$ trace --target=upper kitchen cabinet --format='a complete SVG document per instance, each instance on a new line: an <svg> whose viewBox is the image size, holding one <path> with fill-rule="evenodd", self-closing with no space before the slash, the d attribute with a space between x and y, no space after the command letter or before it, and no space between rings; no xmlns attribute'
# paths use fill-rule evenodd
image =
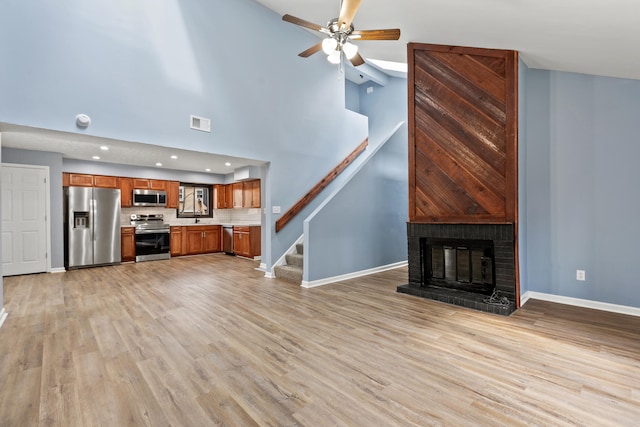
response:
<svg viewBox="0 0 640 427"><path fill-rule="evenodd" d="M63 173L63 186L93 187L106 188L118 188L117 178L113 176L107 176L83 174L71 173Z"/></svg>
<svg viewBox="0 0 640 427"><path fill-rule="evenodd" d="M246 208L260 208L260 180L252 180L250 181L245 181L242 183L243 187L243 199L242 206Z"/></svg>
<svg viewBox="0 0 640 427"><path fill-rule="evenodd" d="M113 176L106 176L94 175L93 179L94 181L94 187L105 188L118 188L118 182L117 177Z"/></svg>
<svg viewBox="0 0 640 427"><path fill-rule="evenodd" d="M72 173L67 174L68 178L68 186L76 186L89 187L93 187L93 175L80 174Z"/></svg>
<svg viewBox="0 0 640 427"><path fill-rule="evenodd" d="M260 201L261 196L260 191L260 179L247 181L230 184L218 184L214 185L214 190L215 207L218 209L241 208L258 208L261 206Z"/></svg>
<svg viewBox="0 0 640 427"><path fill-rule="evenodd" d="M221 184L215 184L213 187L214 197L214 201L216 209L227 209L226 189L227 185Z"/></svg>
<svg viewBox="0 0 640 427"><path fill-rule="evenodd" d="M118 185L121 191L121 207L132 207L133 205L132 195L133 185L133 178L118 177Z"/></svg>
<svg viewBox="0 0 640 427"><path fill-rule="evenodd" d="M167 181L161 180L145 179L133 178L133 189L142 189L163 190L167 190L166 185L167 187Z"/></svg>
<svg viewBox="0 0 640 427"><path fill-rule="evenodd" d="M243 184L240 182L236 183L231 184L232 188L233 199L233 203L232 207L235 208L240 208L244 207L243 204Z"/></svg>
<svg viewBox="0 0 640 427"><path fill-rule="evenodd" d="M179 201L180 183L177 181L166 181L167 202L166 207L173 209L179 209Z"/></svg>

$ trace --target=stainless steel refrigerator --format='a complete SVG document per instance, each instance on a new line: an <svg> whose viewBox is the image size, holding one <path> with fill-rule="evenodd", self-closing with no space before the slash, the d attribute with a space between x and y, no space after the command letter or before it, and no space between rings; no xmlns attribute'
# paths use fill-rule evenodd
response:
<svg viewBox="0 0 640 427"><path fill-rule="evenodd" d="M65 267L69 269L97 265L113 264L121 262L120 198L120 189L81 187L65 187L64 191L65 231Z"/></svg>

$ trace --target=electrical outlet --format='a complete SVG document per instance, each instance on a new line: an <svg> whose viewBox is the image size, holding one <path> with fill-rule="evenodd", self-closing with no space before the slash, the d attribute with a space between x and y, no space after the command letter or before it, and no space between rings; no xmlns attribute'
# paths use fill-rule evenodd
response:
<svg viewBox="0 0 640 427"><path fill-rule="evenodd" d="M576 270L576 280L581 281L585 281L586 279L586 275L585 270Z"/></svg>

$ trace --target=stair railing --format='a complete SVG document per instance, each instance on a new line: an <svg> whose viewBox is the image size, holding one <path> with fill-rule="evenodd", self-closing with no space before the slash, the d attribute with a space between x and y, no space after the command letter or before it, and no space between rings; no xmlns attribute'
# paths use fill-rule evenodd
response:
<svg viewBox="0 0 640 427"><path fill-rule="evenodd" d="M366 149L368 145L368 138L365 138L361 144L357 147L334 168L323 178L308 192L301 198L277 220L275 230L278 232L310 203L317 197L320 192L324 189Z"/></svg>

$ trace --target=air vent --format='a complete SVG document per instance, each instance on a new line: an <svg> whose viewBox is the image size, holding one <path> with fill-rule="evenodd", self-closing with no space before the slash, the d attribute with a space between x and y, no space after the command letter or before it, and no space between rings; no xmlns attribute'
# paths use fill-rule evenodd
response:
<svg viewBox="0 0 640 427"><path fill-rule="evenodd" d="M209 118L205 118L192 115L190 117L190 125L191 129L207 132L211 132L211 121Z"/></svg>

